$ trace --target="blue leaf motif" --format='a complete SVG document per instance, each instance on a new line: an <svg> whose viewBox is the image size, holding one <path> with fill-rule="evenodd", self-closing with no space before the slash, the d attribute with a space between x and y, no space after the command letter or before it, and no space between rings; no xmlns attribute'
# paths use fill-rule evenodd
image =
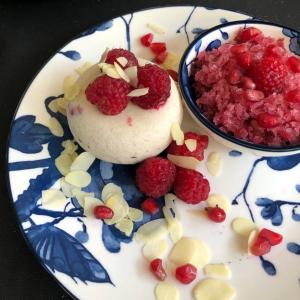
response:
<svg viewBox="0 0 300 300"><path fill-rule="evenodd" d="M237 157L242 155L242 152L235 150L231 150L228 154L230 155L228 156Z"/></svg>
<svg viewBox="0 0 300 300"><path fill-rule="evenodd" d="M79 35L82 36L86 36L92 34L97 31L103 31L107 30L113 26L113 20L109 20L109 21L104 22L95 26L91 28L90 28Z"/></svg>
<svg viewBox="0 0 300 300"><path fill-rule="evenodd" d="M226 40L229 38L229 34L228 33L221 30L220 31L223 39Z"/></svg>
<svg viewBox="0 0 300 300"><path fill-rule="evenodd" d="M297 255L300 255L300 245L296 243L292 242L291 242L287 244L287 247L288 251Z"/></svg>
<svg viewBox="0 0 300 300"><path fill-rule="evenodd" d="M265 219L271 219L272 223L274 226L278 226L282 224L283 218L280 206L278 202L267 198L258 198L256 201L256 205L259 206L263 207L262 211L261 212L261 216Z"/></svg>
<svg viewBox="0 0 300 300"><path fill-rule="evenodd" d="M26 115L16 119L13 124L11 135L11 139L10 146L15 149L27 154L39 153L42 149L42 145L48 143L53 136L49 129L45 126L39 123L35 123L36 117L32 115Z"/></svg>
<svg viewBox="0 0 300 300"><path fill-rule="evenodd" d="M57 53L61 54L70 59L76 61L81 59L81 56L79 52L74 50L71 50L67 51L60 51Z"/></svg>
<svg viewBox="0 0 300 300"><path fill-rule="evenodd" d="M297 33L296 32L286 28L283 28L282 33L286 36L292 38L297 36Z"/></svg>
<svg viewBox="0 0 300 300"><path fill-rule="evenodd" d="M68 233L58 228L47 224L35 226L28 228L27 235L32 244L37 254L46 266L47 265L53 272L58 271L68 275L74 279L77 278L84 282L88 281L95 282L103 282L112 283L108 274L104 267L100 264L84 246Z"/></svg>
<svg viewBox="0 0 300 300"><path fill-rule="evenodd" d="M259 257L261 258L262 266L266 273L271 276L275 276L277 272L275 267L270 261L263 259L265 258Z"/></svg>
<svg viewBox="0 0 300 300"><path fill-rule="evenodd" d="M267 157L265 158L267 162L268 166L274 170L279 171L288 170L294 167L298 164L300 163L300 154L294 154L294 155L279 157Z"/></svg>
<svg viewBox="0 0 300 300"><path fill-rule="evenodd" d="M195 48L196 56L198 56L200 48L202 44L202 40L200 39L197 44L196 43L194 50Z"/></svg>
<svg viewBox="0 0 300 300"><path fill-rule="evenodd" d="M296 205L292 210L292 219L295 221L300 222L300 214L296 213L296 211L295 211L297 207Z"/></svg>
<svg viewBox="0 0 300 300"><path fill-rule="evenodd" d="M299 56L300 54L300 36L294 38L293 37L290 41L289 47L290 51Z"/></svg>
<svg viewBox="0 0 300 300"><path fill-rule="evenodd" d="M258 206L264 206L271 205L275 202L274 201L268 198L257 198L256 203Z"/></svg>
<svg viewBox="0 0 300 300"><path fill-rule="evenodd" d="M211 42L209 44L206 48L206 51L211 51L211 50L219 48L221 44L221 41L218 39L216 39Z"/></svg>
<svg viewBox="0 0 300 300"><path fill-rule="evenodd" d="M299 192L300 194L300 185L298 183L295 187L297 192Z"/></svg>

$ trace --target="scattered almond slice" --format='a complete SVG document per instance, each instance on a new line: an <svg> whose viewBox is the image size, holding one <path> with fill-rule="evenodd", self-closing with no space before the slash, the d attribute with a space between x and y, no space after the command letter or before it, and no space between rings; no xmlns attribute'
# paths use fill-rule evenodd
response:
<svg viewBox="0 0 300 300"><path fill-rule="evenodd" d="M100 58L99 63L101 63L105 62L105 61L107 57L107 55L110 50L108 47L107 47L102 54Z"/></svg>
<svg viewBox="0 0 300 300"><path fill-rule="evenodd" d="M85 62L84 64L79 67L75 69L76 73L80 76L84 74L92 65L90 62Z"/></svg>
<svg viewBox="0 0 300 300"><path fill-rule="evenodd" d="M175 213L172 209L172 208L164 206L162 209L163 213L164 216L168 224L168 226L170 226L174 225L177 221Z"/></svg>
<svg viewBox="0 0 300 300"><path fill-rule="evenodd" d="M222 170L222 161L219 153L215 152L211 152L208 156L206 163L206 167L209 173L213 176L218 176L221 174Z"/></svg>
<svg viewBox="0 0 300 300"><path fill-rule="evenodd" d="M64 177L60 179L60 186L63 193L66 197L72 197L73 195L72 190L76 187L66 182Z"/></svg>
<svg viewBox="0 0 300 300"><path fill-rule="evenodd" d="M167 30L163 27L159 25L152 23L147 23L147 27L155 33L159 34L163 34L167 32Z"/></svg>
<svg viewBox="0 0 300 300"><path fill-rule="evenodd" d="M114 216L110 219L105 220L105 223L109 225L111 225L117 223L127 216L129 211L129 207L127 202L124 199L122 195L118 194L115 194L105 201L105 205L112 209L114 213Z"/></svg>
<svg viewBox="0 0 300 300"><path fill-rule="evenodd" d="M230 300L234 298L236 294L236 290L230 285L226 282L218 279L212 279L208 278L210 279L205 279L199 282L195 287L193 291L194 297L197 300Z"/></svg>
<svg viewBox="0 0 300 300"><path fill-rule="evenodd" d="M138 88L140 89L136 89L132 90L129 94L126 95L129 97L138 97L143 96L147 94L148 94L149 90L149 88Z"/></svg>
<svg viewBox="0 0 300 300"><path fill-rule="evenodd" d="M130 84L134 87L136 88L138 83L137 71L137 67L136 66L133 66L126 68L124 71L128 77L130 81Z"/></svg>
<svg viewBox="0 0 300 300"><path fill-rule="evenodd" d="M173 123L171 127L171 134L172 138L176 143L176 145L183 145L184 143L184 134L180 127L179 123Z"/></svg>
<svg viewBox="0 0 300 300"><path fill-rule="evenodd" d="M119 57L116 59L121 66L124 67L127 65L128 61L126 58L127 57Z"/></svg>
<svg viewBox="0 0 300 300"><path fill-rule="evenodd" d="M224 210L227 215L229 213L231 209L231 205L227 197L223 195L217 194L210 194L207 200L207 203L208 207L216 207L216 205Z"/></svg>
<svg viewBox="0 0 300 300"><path fill-rule="evenodd" d="M200 166L201 162L194 157L188 156L181 156L169 154L168 153L167 158L177 166L184 168L193 170L197 171L198 167Z"/></svg>
<svg viewBox="0 0 300 300"><path fill-rule="evenodd" d="M257 225L252 221L248 219L243 217L238 217L240 218L235 218L232 222L232 229L237 233L242 236L247 237L249 237L250 233L254 230L258 229Z"/></svg>
<svg viewBox="0 0 300 300"><path fill-rule="evenodd" d="M164 281L166 282L160 282L156 285L155 292L155 296L156 300L179 300L180 296L179 291L175 285L173 283Z"/></svg>
<svg viewBox="0 0 300 300"><path fill-rule="evenodd" d="M142 251L143 252L143 256L149 261L151 261L154 259L158 258L162 258L166 253L168 249L168 243L164 238L163 240L159 240L151 241L145 244Z"/></svg>
<svg viewBox="0 0 300 300"><path fill-rule="evenodd" d="M115 184L113 183L108 183L103 187L101 195L102 200L105 202L111 197L116 194L119 195L123 196L123 193L121 188Z"/></svg>
<svg viewBox="0 0 300 300"><path fill-rule="evenodd" d="M53 210L63 210L66 204L67 204L67 200L65 196L60 190L56 189L50 189L42 191L42 200L41 198L42 207L46 209Z"/></svg>
<svg viewBox="0 0 300 300"><path fill-rule="evenodd" d="M231 279L232 275L232 273L228 265L226 264L221 263L219 264L209 264L205 266L204 267L204 272L206 276L215 278L220 279L224 279L228 280Z"/></svg>
<svg viewBox="0 0 300 300"><path fill-rule="evenodd" d="M114 62L114 65L115 69L119 75L122 79L129 83L130 81L129 77L127 75L124 71L119 65L118 63Z"/></svg>
<svg viewBox="0 0 300 300"><path fill-rule="evenodd" d="M132 208L134 207L129 207L128 216L128 218L134 222L139 222L143 220L143 211L139 210L141 209Z"/></svg>
<svg viewBox="0 0 300 300"><path fill-rule="evenodd" d="M113 65L106 63L99 63L99 67L101 71L102 72L108 76L112 78L118 79L121 78L120 76Z"/></svg>
<svg viewBox="0 0 300 300"><path fill-rule="evenodd" d="M68 173L65 177L66 182L75 186L78 187L82 188L87 186L89 185L91 181L91 177L89 173L85 171L80 171L80 170L78 171L72 171Z"/></svg>
<svg viewBox="0 0 300 300"><path fill-rule="evenodd" d="M84 203L83 207L84 211L84 215L88 217L94 217L94 208L99 205L104 205L104 204L100 199L93 197L89 196L85 196L84 199Z"/></svg>
<svg viewBox="0 0 300 300"><path fill-rule="evenodd" d="M72 154L76 152L78 148L78 144L77 146L72 140L66 140L62 142L62 146L66 149L64 151L69 154Z"/></svg>
<svg viewBox="0 0 300 300"><path fill-rule="evenodd" d="M182 225L181 223L177 221L177 222L173 224L173 225L169 227L169 231L171 239L172 240L174 244L178 242L183 236L183 230Z"/></svg>
<svg viewBox="0 0 300 300"><path fill-rule="evenodd" d="M70 170L70 165L71 167L72 161L73 161L71 156L70 155L66 153L61 153L55 160L55 165L56 167L63 176L64 174L64 176L68 174Z"/></svg>
<svg viewBox="0 0 300 300"><path fill-rule="evenodd" d="M63 88L64 94L65 94L67 90L71 88L76 82L76 78L74 76L68 75L70 76L66 76L64 79L63 84Z"/></svg>
<svg viewBox="0 0 300 300"><path fill-rule="evenodd" d="M79 94L81 90L80 86L76 84L76 78L72 76L66 76L63 83L64 97L65 99L72 100Z"/></svg>
<svg viewBox="0 0 300 300"><path fill-rule="evenodd" d="M56 98L57 102L58 111L64 115L66 115L66 112L67 106L69 102L66 98L58 98L57 100Z"/></svg>
<svg viewBox="0 0 300 300"><path fill-rule="evenodd" d="M58 113L59 108L57 103L57 99L56 99L54 100L53 100L50 102L48 106L51 111L56 113L57 111Z"/></svg>
<svg viewBox="0 0 300 300"><path fill-rule="evenodd" d="M165 202L165 207L170 208L172 209L175 214L177 220L180 220L180 216L179 212L176 207L175 202L176 199L178 199L176 195L172 193L169 193L164 196Z"/></svg>
<svg viewBox="0 0 300 300"><path fill-rule="evenodd" d="M116 228L122 232L127 236L131 236L133 229L133 223L130 219L124 218L123 219L116 223L115 226Z"/></svg>
<svg viewBox="0 0 300 300"><path fill-rule="evenodd" d="M64 135L64 131L61 125L55 117L50 117L49 122L49 128L52 134L56 136L61 137Z"/></svg>
<svg viewBox="0 0 300 300"><path fill-rule="evenodd" d="M81 190L82 189L75 187L77 188L72 189L72 196L76 198L79 204L83 207L84 207L84 201L85 197L94 197L94 193L91 192L91 193L86 192Z"/></svg>
<svg viewBox="0 0 300 300"><path fill-rule="evenodd" d="M166 220L164 218L160 219L153 220L145 224L140 227L139 228L135 234L135 239L137 242L146 243L148 242L157 240L162 239L167 236L169 232Z"/></svg>
<svg viewBox="0 0 300 300"><path fill-rule="evenodd" d="M87 171L92 164L94 162L95 158L93 155L88 152L82 152L73 162L69 169L72 171L79 171L79 170L83 171Z"/></svg>
<svg viewBox="0 0 300 300"><path fill-rule="evenodd" d="M251 250L252 246L254 243L258 235L259 231L255 229L251 231L248 238L247 245L247 250L249 255L252 255Z"/></svg>
<svg viewBox="0 0 300 300"><path fill-rule="evenodd" d="M197 146L197 141L194 139L187 139L186 141L185 139L185 144L189 151L192 152L196 150Z"/></svg>

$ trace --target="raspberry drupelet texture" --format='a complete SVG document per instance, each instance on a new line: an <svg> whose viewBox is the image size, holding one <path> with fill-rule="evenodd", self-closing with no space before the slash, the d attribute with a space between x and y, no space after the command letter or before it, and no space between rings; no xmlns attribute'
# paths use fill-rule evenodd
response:
<svg viewBox="0 0 300 300"><path fill-rule="evenodd" d="M189 204L197 204L207 199L208 195L210 191L210 186L208 180L204 178L202 174L193 170L190 170L181 168L177 168L177 171L174 186L174 190L177 197L183 201Z"/></svg>
<svg viewBox="0 0 300 300"><path fill-rule="evenodd" d="M197 144L196 148L194 151L190 151L185 144L178 146L175 141L172 141L172 142L168 148L168 153L173 155L186 156L190 156L194 157L199 160L203 160L204 156L204 150L207 148L208 144L208 137L205 135L198 135L197 133L191 132L187 132L183 135L185 140L192 139L196 140Z"/></svg>
<svg viewBox="0 0 300 300"><path fill-rule="evenodd" d="M137 185L142 192L148 196L151 197L157 198L164 195L171 190L175 179L176 172L176 168L173 163L166 159L161 157L154 157L147 159L138 166L136 172L136 179Z"/></svg>
<svg viewBox="0 0 300 300"><path fill-rule="evenodd" d="M157 109L161 106L165 104L170 95L171 86L171 82L169 77L168 72L155 65L151 64L147 64L144 66L138 68L138 88L149 87L149 92L145 95L138 97L132 97L131 100L137 105L144 109L153 109L151 108Z"/></svg>
<svg viewBox="0 0 300 300"><path fill-rule="evenodd" d="M127 68L133 66L138 66L138 62L137 59L133 53L127 50L123 49L111 49L107 54L107 56L105 62L110 64L114 64L114 62L117 62L117 58L121 57L125 57L127 60L128 61L125 67L121 66L122 68Z"/></svg>
<svg viewBox="0 0 300 300"><path fill-rule="evenodd" d="M97 106L102 113L106 115L116 115L120 113L127 107L129 100L127 95L130 91L131 88L129 84L122 79L118 79L112 78L106 75L97 77L86 89L85 92L88 101Z"/></svg>

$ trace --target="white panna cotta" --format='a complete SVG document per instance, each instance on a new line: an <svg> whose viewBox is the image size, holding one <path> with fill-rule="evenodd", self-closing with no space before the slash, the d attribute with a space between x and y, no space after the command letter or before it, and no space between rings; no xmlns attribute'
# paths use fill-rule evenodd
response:
<svg viewBox="0 0 300 300"><path fill-rule="evenodd" d="M81 86L81 92L74 100L69 103L67 111L67 116L70 129L75 139L84 150L89 152L99 159L114 163L123 164L134 164L150 157L156 156L167 148L171 141L171 128L173 123L181 123L183 114L183 109L180 95L175 83L171 78L171 87L170 96L164 105L157 109L144 110L130 101L127 107L120 114L113 116L105 115L99 111L97 107L89 102L86 98L85 93L85 89L94 79L100 75L100 70L97 64L88 69L76 82Z"/></svg>

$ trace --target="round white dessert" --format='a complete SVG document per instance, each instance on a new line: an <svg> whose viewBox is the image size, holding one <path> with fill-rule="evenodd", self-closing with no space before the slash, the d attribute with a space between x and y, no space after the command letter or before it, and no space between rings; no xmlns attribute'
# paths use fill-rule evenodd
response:
<svg viewBox="0 0 300 300"><path fill-rule="evenodd" d="M134 164L150 157L156 156L167 148L171 140L171 127L173 123L181 123L183 114L183 110L180 95L176 85L172 79L170 96L164 105L158 109L153 109L145 110L130 102L126 108L120 114L113 116L105 115L100 112L96 106L87 101L84 91L87 85L100 75L99 67L94 65L80 77L77 83L82 87L81 92L74 100L69 103L67 111L67 116L70 129L75 139L84 150L89 152L99 159L110 162L120 164Z"/></svg>

